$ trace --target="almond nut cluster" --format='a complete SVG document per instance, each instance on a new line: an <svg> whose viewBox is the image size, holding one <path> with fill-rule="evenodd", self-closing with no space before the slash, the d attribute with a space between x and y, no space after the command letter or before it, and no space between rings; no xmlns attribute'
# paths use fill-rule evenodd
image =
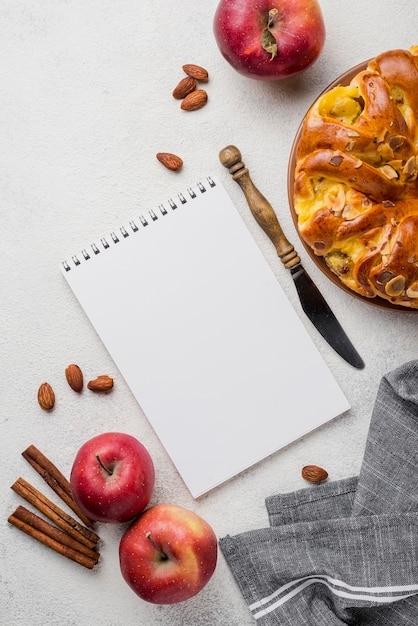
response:
<svg viewBox="0 0 418 626"><path fill-rule="evenodd" d="M193 64L186 64L181 67L187 76L181 79L172 92L172 96L177 100L182 100L180 108L185 111L194 111L200 109L207 103L208 97L206 90L198 87L198 82L207 82L209 78L208 71L203 67ZM167 152L160 152L156 154L157 160L169 170L179 172L183 165L183 160L175 154Z"/></svg>
<svg viewBox="0 0 418 626"><path fill-rule="evenodd" d="M77 393L81 393L84 385L84 379L82 370L77 364L71 363L65 370L65 376L69 386ZM37 396L39 405L44 411L51 411L55 404L55 394L53 388L48 382L44 382L39 387ZM113 378L107 375L100 375L88 382L87 387L90 390L97 393L106 393L112 390L114 383Z"/></svg>
<svg viewBox="0 0 418 626"><path fill-rule="evenodd" d="M181 66L186 75L176 86L172 93L173 97L176 99L182 100L181 109L185 111L193 111L201 108L206 104L208 97L206 90L201 88L198 89L198 82L207 82L209 78L209 75L206 69L197 65L189 64Z"/></svg>

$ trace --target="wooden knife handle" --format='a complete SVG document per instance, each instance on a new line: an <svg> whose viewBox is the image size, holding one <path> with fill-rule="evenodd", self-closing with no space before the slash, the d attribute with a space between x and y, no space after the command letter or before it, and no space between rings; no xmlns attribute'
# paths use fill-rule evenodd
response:
<svg viewBox="0 0 418 626"><path fill-rule="evenodd" d="M275 213L271 205L254 184L247 169L242 161L241 153L235 146L229 145L221 150L219 154L219 158L221 162L229 171L232 177L240 186L245 196L252 214L259 225L266 233L274 245L278 255L285 267L289 269L300 263L300 259L292 244L287 239L282 229Z"/></svg>

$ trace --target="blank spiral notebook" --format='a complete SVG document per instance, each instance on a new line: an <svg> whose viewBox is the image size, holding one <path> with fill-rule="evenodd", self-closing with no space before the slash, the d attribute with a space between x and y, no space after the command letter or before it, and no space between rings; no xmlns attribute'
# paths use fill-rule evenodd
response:
<svg viewBox="0 0 418 626"><path fill-rule="evenodd" d="M220 181L213 175L153 208L144 207L131 220L64 261L61 266L64 276L165 448L194 498L198 497L347 410L350 405L319 353Z"/></svg>

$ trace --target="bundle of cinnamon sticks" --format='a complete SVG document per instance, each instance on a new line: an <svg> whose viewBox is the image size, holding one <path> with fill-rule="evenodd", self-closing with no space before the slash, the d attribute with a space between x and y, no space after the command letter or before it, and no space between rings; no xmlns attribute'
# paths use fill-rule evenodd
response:
<svg viewBox="0 0 418 626"><path fill-rule="evenodd" d="M48 547L87 568L92 569L99 560L100 555L97 549L100 538L92 529L94 522L83 513L73 499L69 482L54 464L32 444L21 454L61 499L77 516L82 522L82 524L55 504L34 487L21 477L10 487L51 521L49 522L22 506L18 506L14 512L8 517L8 522Z"/></svg>

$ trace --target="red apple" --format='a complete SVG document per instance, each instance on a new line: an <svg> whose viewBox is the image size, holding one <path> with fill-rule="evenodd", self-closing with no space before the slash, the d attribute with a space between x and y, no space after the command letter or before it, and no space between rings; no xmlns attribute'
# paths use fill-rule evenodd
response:
<svg viewBox="0 0 418 626"><path fill-rule="evenodd" d="M308 68L319 56L325 41L325 27L320 7L317 0L221 0L214 16L214 35L221 53L236 71L248 77L263 80L278 80L293 76Z"/></svg>
<svg viewBox="0 0 418 626"><path fill-rule="evenodd" d="M207 583L215 570L217 559L217 539L211 526L197 514L180 506L172 504L158 504L143 512L121 538L119 551L121 572L126 582L143 600L157 604L171 604L184 601L196 595Z"/></svg>
<svg viewBox="0 0 418 626"><path fill-rule="evenodd" d="M128 522L145 509L150 500L154 486L155 475L154 466L150 455L145 447L135 438L127 434L116 432L107 432L92 438L81 447L76 456L71 470L70 481L73 497L77 504L91 519L102 522Z"/></svg>

